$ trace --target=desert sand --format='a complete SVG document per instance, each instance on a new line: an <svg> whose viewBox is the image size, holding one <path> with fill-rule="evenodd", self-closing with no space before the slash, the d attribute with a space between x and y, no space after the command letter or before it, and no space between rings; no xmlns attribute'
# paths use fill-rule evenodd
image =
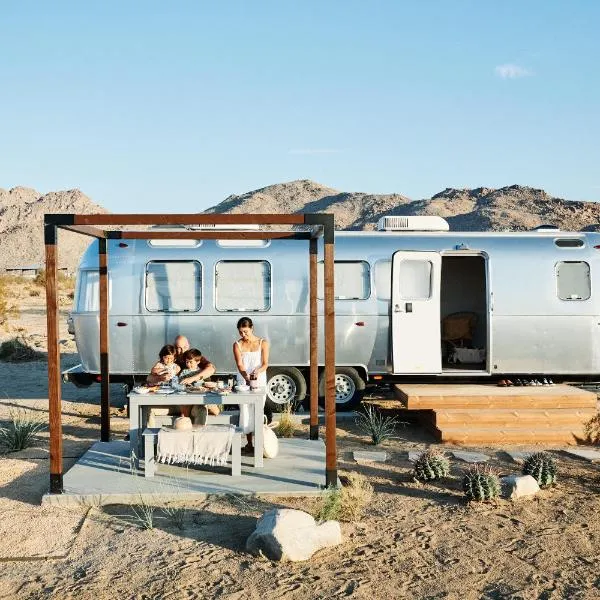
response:
<svg viewBox="0 0 600 600"><path fill-rule="evenodd" d="M600 598L600 466L569 458L557 448L551 449L559 464L559 484L529 499L468 505L460 489L463 464L453 459L451 478L443 483L421 484L414 481L407 451L424 449L436 443L415 423L399 428L396 437L380 446L389 456L387 463L356 464L351 451L374 449L351 421L338 423L339 473L361 472L375 488L374 498L361 521L343 524L344 544L321 551L306 563L275 563L247 554L244 543L262 512L277 505L316 511L319 499L216 497L185 505L183 530L157 509L153 530L142 529L129 506L62 508L40 506L40 501L48 486L48 431L38 434L34 448L0 456L0 598L71 598L100 600L111 598L217 598L232 599L287 598L505 598ZM0 363L0 421L5 421L11 409L22 406L46 420L48 407L45 360L22 363ZM64 456L66 470L99 436L99 388L78 389L65 384L63 391ZM30 296L29 287L12 290L21 312L0 335L0 341L19 333L45 353L45 324L43 296ZM519 467L499 448L480 448L502 474L519 473ZM115 406L111 418L114 435L122 435L128 426L122 407L123 391L114 385ZM64 313L60 319L64 366L77 363L76 348L66 331ZM369 389L369 400L378 402L380 394ZM296 435L307 435L301 426Z"/></svg>

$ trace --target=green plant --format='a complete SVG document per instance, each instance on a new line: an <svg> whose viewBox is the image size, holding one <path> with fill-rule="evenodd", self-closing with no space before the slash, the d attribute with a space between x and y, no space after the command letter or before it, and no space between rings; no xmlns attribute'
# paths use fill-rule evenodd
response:
<svg viewBox="0 0 600 600"><path fill-rule="evenodd" d="M468 500L481 501L497 498L500 494L501 490L501 485L497 473L488 465L483 465L478 463L471 466L465 473L462 484L463 488Z"/></svg>
<svg viewBox="0 0 600 600"><path fill-rule="evenodd" d="M556 482L557 472L556 464L552 456L546 452L537 452L526 458L523 467L523 474L533 476L541 487L553 485Z"/></svg>
<svg viewBox="0 0 600 600"><path fill-rule="evenodd" d="M274 430L277 436L280 437L289 438L293 437L294 432L296 428L296 425L293 419L292 412L292 408L291 403L288 403L280 414L279 422Z"/></svg>
<svg viewBox="0 0 600 600"><path fill-rule="evenodd" d="M339 520L342 510L342 489L335 486L330 486L324 490L321 499L321 503L319 509L315 518L319 521L335 520Z"/></svg>
<svg viewBox="0 0 600 600"><path fill-rule="evenodd" d="M443 452L435 449L429 449L420 455L415 462L414 469L414 478L420 481L429 481L443 478L448 476L450 472L450 464L448 459Z"/></svg>
<svg viewBox="0 0 600 600"><path fill-rule="evenodd" d="M185 522L186 508L180 505L176 504L172 504L167 502L161 507L161 511L167 516L178 529L183 530L185 529Z"/></svg>
<svg viewBox="0 0 600 600"><path fill-rule="evenodd" d="M155 507L147 501L142 493L139 493L140 502L136 505L131 505L131 509L134 515L134 519L143 529L152 530L154 526L154 517Z"/></svg>
<svg viewBox="0 0 600 600"><path fill-rule="evenodd" d="M0 346L0 360L8 362L19 362L39 360L43 358L44 354L31 347L23 337L16 337L2 343Z"/></svg>
<svg viewBox="0 0 600 600"><path fill-rule="evenodd" d="M383 415L380 411L370 405L366 405L363 409L363 412L357 412L356 424L362 432L370 436L373 445L378 445L393 436L399 423L397 417L387 416Z"/></svg>
<svg viewBox="0 0 600 600"><path fill-rule="evenodd" d="M40 420L35 418L24 409L10 410L10 421L7 427L0 427L0 445L9 451L19 451L24 449L33 445L34 436L39 432L47 428L46 424Z"/></svg>

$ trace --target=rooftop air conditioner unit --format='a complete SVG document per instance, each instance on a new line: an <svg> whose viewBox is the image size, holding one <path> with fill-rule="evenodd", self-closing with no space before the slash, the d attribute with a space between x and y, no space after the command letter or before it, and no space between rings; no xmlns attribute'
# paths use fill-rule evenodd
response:
<svg viewBox="0 0 600 600"><path fill-rule="evenodd" d="M449 226L446 220L438 216L384 216L379 219L377 226L377 231L449 231Z"/></svg>

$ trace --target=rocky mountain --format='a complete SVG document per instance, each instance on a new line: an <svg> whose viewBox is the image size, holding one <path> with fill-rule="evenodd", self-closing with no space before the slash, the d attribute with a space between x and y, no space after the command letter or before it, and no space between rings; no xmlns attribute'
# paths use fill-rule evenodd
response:
<svg viewBox="0 0 600 600"><path fill-rule="evenodd" d="M35 264L44 265L45 253L43 229L43 213L106 213L106 209L94 203L79 190L53 192L43 195L30 188L18 187L8 190L0 189L0 270L8 268ZM65 231L59 231L59 239L58 254L59 266L74 270L81 255L90 242L90 238Z"/></svg>
<svg viewBox="0 0 600 600"><path fill-rule="evenodd" d="M600 203L566 200L554 197L539 189L516 185L496 189L488 188L462 189L448 188L429 199L414 200L399 194L377 195L373 194L340 192L308 180L302 180L273 185L237 196L233 195L205 212L226 213L277 212L331 212L335 214L337 227L341 229L373 229L381 215L440 215L449 222L451 230L462 231L479 231L529 230L541 224L554 224L565 230L600 230Z"/></svg>
<svg viewBox="0 0 600 600"><path fill-rule="evenodd" d="M451 230L461 231L486 230L498 231L511 230L529 230L541 224L554 224L564 230L600 230L600 203L566 200L554 197L539 189L515 185L496 189L488 188L460 189L448 188L429 199L414 200L399 194L372 194L352 192L341 192L309 180L299 180L269 186L240 195L232 195L204 212L211 213L262 213L331 212L335 214L337 228L342 229L373 229L381 215L440 215L449 222ZM81 213L108 212L77 190L48 193L42 196L33 189L18 187L8 191L0 189L0 269L31 264L42 264L44 260L42 223L44 212ZM82 252L89 243L89 239L67 232L60 232L59 265L74 269Z"/></svg>

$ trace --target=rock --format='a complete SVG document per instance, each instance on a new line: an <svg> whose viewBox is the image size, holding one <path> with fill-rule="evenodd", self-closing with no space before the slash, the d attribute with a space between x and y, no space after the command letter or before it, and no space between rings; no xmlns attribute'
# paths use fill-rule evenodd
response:
<svg viewBox="0 0 600 600"><path fill-rule="evenodd" d="M411 462L416 462L422 453L421 451L408 451L408 460Z"/></svg>
<svg viewBox="0 0 600 600"><path fill-rule="evenodd" d="M513 500L523 497L534 495L541 490L536 480L530 475L511 475L501 478L503 496Z"/></svg>
<svg viewBox="0 0 600 600"><path fill-rule="evenodd" d="M484 454L480 453L461 451L452 451L452 455L456 458L465 462L470 463L476 463L487 462L490 457Z"/></svg>
<svg viewBox="0 0 600 600"><path fill-rule="evenodd" d="M528 457L536 451L522 451L506 450L505 452L512 460L514 462L518 464L523 464Z"/></svg>
<svg viewBox="0 0 600 600"><path fill-rule="evenodd" d="M593 463L600 462L600 451L595 450L591 449L577 448L578 449L572 448L574 449L565 449L564 452L569 455L577 458L581 458L588 461Z"/></svg>
<svg viewBox="0 0 600 600"><path fill-rule="evenodd" d="M387 453L383 451L378 452L376 451L354 451L353 454L354 460L357 462L385 462L387 459Z"/></svg>
<svg viewBox="0 0 600 600"><path fill-rule="evenodd" d="M318 525L312 516L300 510L288 509L273 509L264 513L257 523L256 529L249 537L246 544L246 549L254 554L262 553L271 560L279 560L302 561L310 559L314 553L320 549L340 544L342 540L340 524L336 521L328 521Z"/></svg>

